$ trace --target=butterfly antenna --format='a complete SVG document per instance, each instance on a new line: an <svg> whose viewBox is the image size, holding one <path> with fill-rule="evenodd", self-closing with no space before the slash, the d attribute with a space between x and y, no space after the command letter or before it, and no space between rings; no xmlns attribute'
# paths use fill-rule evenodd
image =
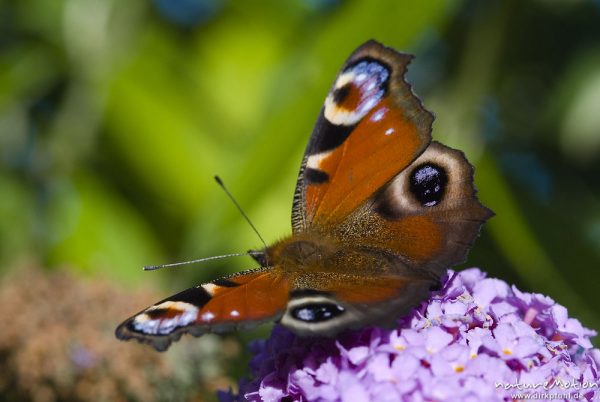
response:
<svg viewBox="0 0 600 402"><path fill-rule="evenodd" d="M251 251L244 253L236 253L214 256L208 257L194 260L181 262L156 265L144 266L144 271L149 271L178 266L193 264L208 261L227 258L241 256L254 255L258 255L261 253Z"/></svg>
<svg viewBox="0 0 600 402"><path fill-rule="evenodd" d="M248 223L264 245L265 249L268 248L266 243L260 234L257 229L243 210L239 204L223 183L219 176L215 175L215 180L219 185L225 192L235 205L239 211Z"/></svg>

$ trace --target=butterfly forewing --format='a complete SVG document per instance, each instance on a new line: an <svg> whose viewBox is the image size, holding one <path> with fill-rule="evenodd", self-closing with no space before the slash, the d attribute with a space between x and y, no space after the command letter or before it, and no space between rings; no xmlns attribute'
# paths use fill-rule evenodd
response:
<svg viewBox="0 0 600 402"><path fill-rule="evenodd" d="M150 344L158 350L166 350L172 341L178 340L182 333L190 333L196 336L209 332L221 332L241 328L247 328L266 321L276 320L281 316L286 305L289 291L287 281L280 275L274 274L268 269L260 269L245 272L231 277L221 279L191 288L163 300L133 316L121 324L115 332L119 339L136 339L141 342Z"/></svg>
<svg viewBox="0 0 600 402"><path fill-rule="evenodd" d="M314 225L326 227L340 223L354 210L414 160L430 143L432 118L431 112L426 111L413 93L404 78L406 68L412 57L385 47L371 40L356 50L346 62L337 77L327 97L312 134L305 154L296 190L292 219L295 232L305 231Z"/></svg>

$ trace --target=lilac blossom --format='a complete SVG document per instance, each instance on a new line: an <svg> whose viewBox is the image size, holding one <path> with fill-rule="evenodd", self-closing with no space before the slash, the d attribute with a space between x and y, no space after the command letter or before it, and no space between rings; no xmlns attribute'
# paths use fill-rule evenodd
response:
<svg viewBox="0 0 600 402"><path fill-rule="evenodd" d="M343 334L334 339L309 339L297 337L285 328L276 325L269 340L253 343L254 357L250 366L254 380L241 382L238 395L221 392L221 401L314 401L509 401L522 398L519 394L537 394L538 399L570 400L576 398L590 401L600 399L600 351L593 348L590 339L597 333L583 327L578 320L568 317L566 309L547 296L523 292L498 279L486 278L483 272L474 268L457 273L449 271L442 290L435 293L407 316L399 319L397 329L368 328Z"/></svg>

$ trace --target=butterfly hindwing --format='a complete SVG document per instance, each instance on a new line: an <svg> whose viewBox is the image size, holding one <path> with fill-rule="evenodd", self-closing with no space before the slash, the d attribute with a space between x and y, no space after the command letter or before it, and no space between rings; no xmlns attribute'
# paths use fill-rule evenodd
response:
<svg viewBox="0 0 600 402"><path fill-rule="evenodd" d="M285 312L280 323L300 335L309 336L332 336L342 331L368 325L385 325L392 324L400 316L407 313L420 302L437 283L434 278L406 273L386 274L377 276L345 274L334 276L324 272L320 276L309 288L300 288L292 291Z"/></svg>
<svg viewBox="0 0 600 402"><path fill-rule="evenodd" d="M198 336L210 332L221 332L241 328L247 328L263 322L278 319L282 314L288 299L288 286L282 276L269 269L258 269L245 272L191 288L159 302L124 321L116 330L116 334L119 339L136 339L141 342L150 344L160 351L166 350L172 341L177 341L183 332Z"/></svg>
<svg viewBox="0 0 600 402"><path fill-rule="evenodd" d="M390 251L405 264L416 270L429 272L438 277L449 267L463 262L482 224L494 214L477 200L473 178L473 169L462 152L453 149L433 141L419 157L374 196L346 219L344 223L336 227L334 235L345 242Z"/></svg>
<svg viewBox="0 0 600 402"><path fill-rule="evenodd" d="M294 232L300 232L312 226L326 226L338 224L362 203L415 159L429 145L433 117L430 112L426 111L405 80L404 75L412 56L396 52L374 41L369 41L357 49L346 62L337 77L327 97L314 129L305 153L296 189L292 218Z"/></svg>

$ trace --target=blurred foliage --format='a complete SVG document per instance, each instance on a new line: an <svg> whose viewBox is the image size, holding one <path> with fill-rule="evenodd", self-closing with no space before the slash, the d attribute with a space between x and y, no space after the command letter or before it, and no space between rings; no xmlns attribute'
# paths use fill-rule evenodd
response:
<svg viewBox="0 0 600 402"><path fill-rule="evenodd" d="M149 282L160 283L166 295L200 281L253 266L251 259L233 259L192 269L142 274L140 266L240 251L260 246L260 242L212 179L218 173L269 242L289 233L291 200L301 156L322 102L340 65L354 48L370 37L417 56L409 68L409 80L428 109L435 111L434 138L464 151L475 166L480 198L498 214L484 228L467 262L530 290L547 294L566 306L588 326L600 329L597 289L600 269L600 2L591 0L423 1L292 0L274 1L175 0L146 2L139 0L24 0L0 2L0 271L8 271L23 261L38 261L50 269L63 266L93 278L111 278L133 287ZM115 324L134 311L123 309Z"/></svg>

